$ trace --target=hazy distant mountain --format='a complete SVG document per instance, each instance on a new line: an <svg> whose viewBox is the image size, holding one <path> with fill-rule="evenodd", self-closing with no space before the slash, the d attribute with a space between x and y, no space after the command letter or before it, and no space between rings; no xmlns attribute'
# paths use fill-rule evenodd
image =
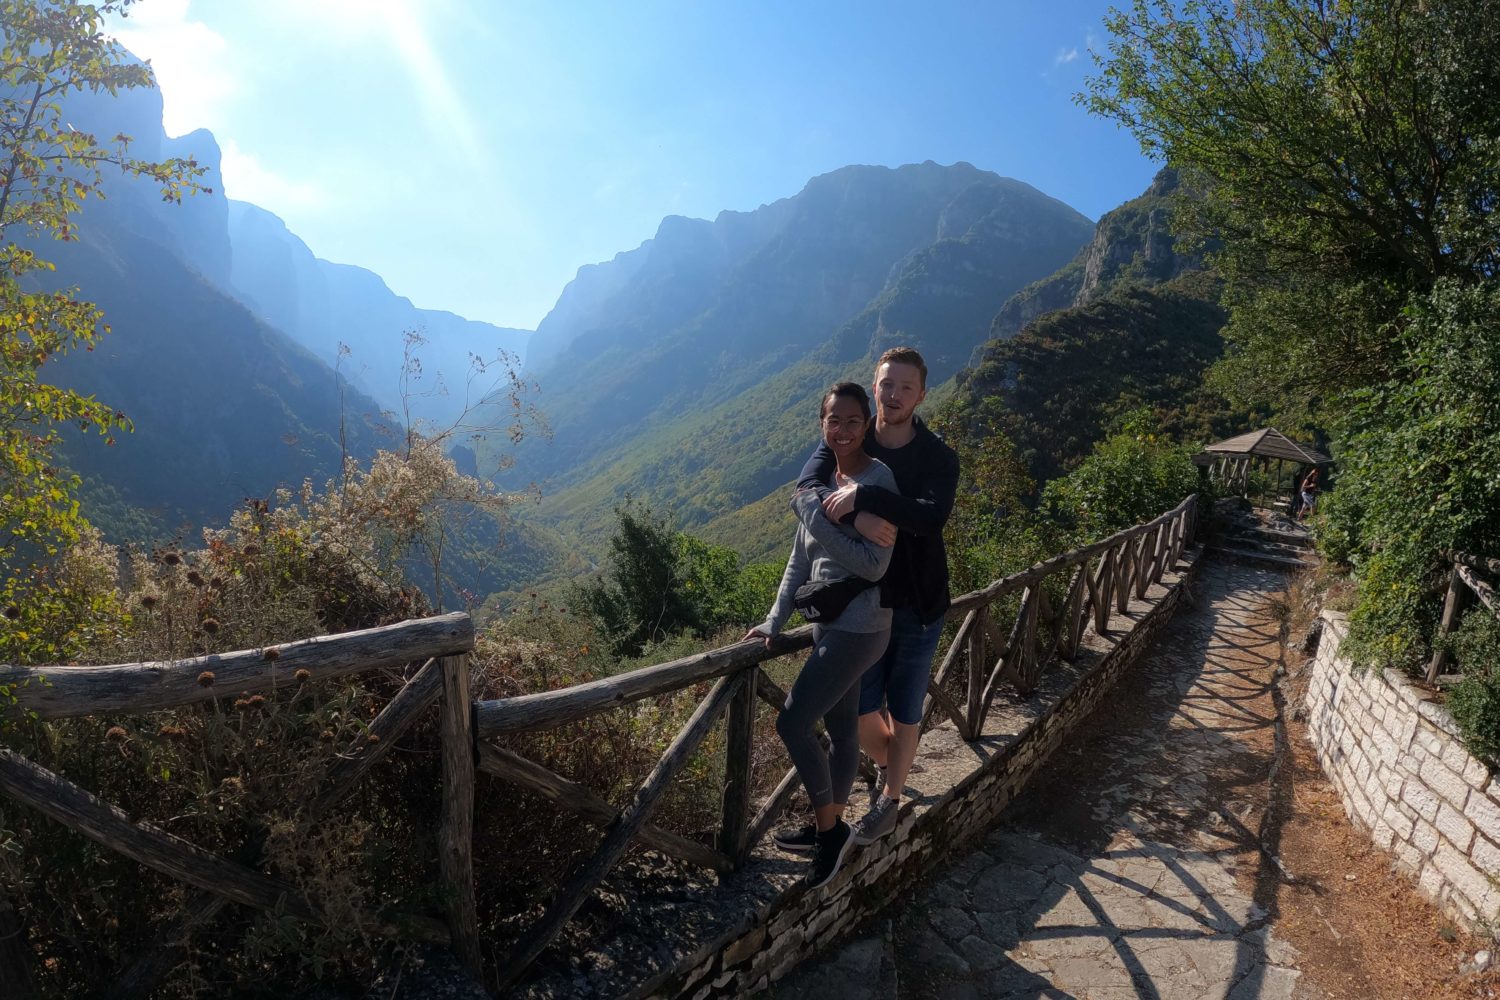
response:
<svg viewBox="0 0 1500 1000"><path fill-rule="evenodd" d="M108 178L105 199L89 199L78 217L80 240L70 243L45 242L36 249L58 269L42 280L55 287L78 286L81 296L100 305L112 330L93 352L76 352L47 367L48 377L93 395L128 415L136 428L111 447L92 437L69 439L66 456L92 488L103 487L119 503L151 512L165 528L223 522L246 496L265 496L277 486L335 475L343 446L356 454L369 454L384 438L358 415L376 407L356 392L346 392L345 442L340 443L340 390L333 371L225 291L232 267L227 204L221 192L218 145L206 130L169 140L161 130L161 96L156 90L134 90L114 99L76 95L65 108L70 125L104 135L132 135L132 153L142 157L192 156L209 169L202 181L215 191L165 205L154 186L144 179ZM105 511L104 521L118 520L119 511Z"/></svg>
<svg viewBox="0 0 1500 1000"><path fill-rule="evenodd" d="M525 334L414 307L371 272L319 260L273 216L247 204L227 202L222 192L218 145L206 130L171 140L162 132L160 92L140 88L114 98L82 94L71 97L64 112L72 127L106 136L122 133L132 136L131 152L145 159L190 155L209 169L202 182L214 190L165 205L153 185L139 178L107 177L105 198L85 201L76 244L45 242L36 249L58 269L44 280L55 286L74 286L103 309L112 330L96 350L65 357L48 369L49 376L107 402L131 418L136 428L107 449L97 439L70 439L67 456L98 496L154 514L159 527L221 523L246 496L267 496L276 486L335 476L344 451L364 457L391 440L390 424L379 416L381 408L396 408L403 330L420 328L431 342L420 350L425 376L417 391L433 386L438 372L467 372L467 353L522 347ZM449 397L417 398L416 414L441 420L462 405L463 382L450 379ZM378 402L340 380L333 367L333 343L341 338L354 350L342 370L382 394ZM98 511L105 523L121 523L128 511Z"/></svg>
<svg viewBox="0 0 1500 1000"><path fill-rule="evenodd" d="M120 134L131 137L130 154L139 159L158 160L175 157L192 158L208 170L200 182L213 189L213 194L187 198L179 205L163 205L158 188L146 180L122 178L105 172L106 201L88 200L79 220L86 236L104 237L106 231L124 230L158 244L219 287L227 287L231 266L231 251L226 222L228 212L220 170L220 147L212 134L203 128L173 139L166 136L162 126L162 96L154 87L121 91L116 97L77 92L64 101L64 116L71 127L105 138Z"/></svg>
<svg viewBox="0 0 1500 1000"><path fill-rule="evenodd" d="M58 361L50 376L121 409L134 423L134 433L119 435L115 446L107 448L95 437L72 440L68 447L69 462L89 479L111 484L126 503L153 512L164 527L223 522L246 496L267 496L276 486L335 476L340 463L340 392L332 370L231 298L161 244L125 229L110 230L85 223L81 242L48 249L62 283L79 284L83 295L103 308L112 331L93 352L72 354ZM347 445L351 453L367 456L384 440L358 413L374 406L352 390L348 395Z"/></svg>
<svg viewBox="0 0 1500 1000"><path fill-rule="evenodd" d="M499 327L444 311L416 308L409 299L394 294L379 275L359 267L319 259L277 216L250 203L229 201L227 229L233 255L228 285L265 319L330 365L337 363L353 382L386 408L399 413L403 404L401 380L407 331L417 332L427 341L413 349L421 364L421 377L412 384L413 413L440 426L448 426L494 381L475 372L471 356L489 362L506 352L519 366L531 331ZM351 353L340 364L338 355L339 344L347 345Z"/></svg>
<svg viewBox="0 0 1500 1000"><path fill-rule="evenodd" d="M670 507L684 524L700 523L762 496L792 476L815 440L817 398L829 382L845 376L868 380L874 357L894 343L911 343L929 356L933 386L951 376L986 336L996 311L1014 292L1065 264L1093 233L1092 223L1071 208L1019 182L962 164L927 163L896 168L853 166L812 179L799 194L748 213L722 213L714 222L668 218L652 240L610 262L582 269L534 336L529 371L538 380L555 437L544 446L522 448L516 473L551 486L541 512L559 526L584 532L608 530L608 509L629 491Z"/></svg>

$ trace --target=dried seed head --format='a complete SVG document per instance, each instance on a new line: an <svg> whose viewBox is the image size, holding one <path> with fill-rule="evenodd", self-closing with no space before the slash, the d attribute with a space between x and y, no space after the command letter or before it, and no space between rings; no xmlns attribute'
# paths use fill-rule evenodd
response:
<svg viewBox="0 0 1500 1000"><path fill-rule="evenodd" d="M16 620L20 618L21 614L20 609L14 604L5 606L3 613L4 617L9 620Z"/></svg>
<svg viewBox="0 0 1500 1000"><path fill-rule="evenodd" d="M300 684L303 683L307 683L311 678L310 671L305 668L299 668L294 675L295 680Z"/></svg>
<svg viewBox="0 0 1500 1000"><path fill-rule="evenodd" d="M181 564L182 560L178 553L168 551L161 556L161 561L164 565L171 566L176 566Z"/></svg>
<svg viewBox="0 0 1500 1000"><path fill-rule="evenodd" d="M330 743L334 741L335 735L331 730L326 729L320 733L319 741L326 743Z"/></svg>
<svg viewBox="0 0 1500 1000"><path fill-rule="evenodd" d="M220 577L214 576L209 582L210 587L217 590L223 590L226 586L226 582Z"/></svg>
<svg viewBox="0 0 1500 1000"><path fill-rule="evenodd" d="M176 739L186 738L187 730L183 727L170 724L163 724L158 731L158 736Z"/></svg>
<svg viewBox="0 0 1500 1000"><path fill-rule="evenodd" d="M159 603L159 599L155 596L150 594L142 596L141 601L142 606L148 610L155 607Z"/></svg>
<svg viewBox="0 0 1500 1000"><path fill-rule="evenodd" d="M377 733L369 733L367 736L367 742L371 744L379 743L381 738Z"/></svg>
<svg viewBox="0 0 1500 1000"><path fill-rule="evenodd" d="M262 551L259 545L252 543L246 545L243 550L244 555L251 557L258 556Z"/></svg>
<svg viewBox="0 0 1500 1000"><path fill-rule="evenodd" d="M105 734L105 739L116 742L124 742L128 737L128 732L122 727L117 725L109 728Z"/></svg>
<svg viewBox="0 0 1500 1000"><path fill-rule="evenodd" d="M217 633L221 627L221 623L215 618L210 617L205 619L201 622L201 626L205 632L212 634Z"/></svg>
<svg viewBox="0 0 1500 1000"><path fill-rule="evenodd" d="M257 694L247 698L247 704L250 709L257 710L262 710L266 702L266 698L263 695Z"/></svg>
<svg viewBox="0 0 1500 1000"><path fill-rule="evenodd" d="M212 686L215 680L215 676L213 672L205 670L198 675L197 680L200 686L207 687Z"/></svg>
<svg viewBox="0 0 1500 1000"><path fill-rule="evenodd" d="M206 581L202 575L195 569L187 571L186 578L189 583L195 586L200 587L204 586Z"/></svg>
<svg viewBox="0 0 1500 1000"><path fill-rule="evenodd" d="M274 661L278 659L280 655L279 649L272 647L268 647L263 650L263 659L270 661Z"/></svg>

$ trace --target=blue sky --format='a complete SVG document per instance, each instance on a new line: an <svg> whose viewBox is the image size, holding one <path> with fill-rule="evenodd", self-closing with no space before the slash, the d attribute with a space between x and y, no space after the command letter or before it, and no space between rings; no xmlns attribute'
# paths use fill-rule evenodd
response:
<svg viewBox="0 0 1500 1000"><path fill-rule="evenodd" d="M1154 171L1129 135L1087 115L1071 101L1092 66L1087 50L1104 46L1105 1L896 2L505 2L486 0L140 0L115 32L158 71L170 135L209 127L224 149L225 191L275 212L321 257L371 268L417 304L509 326L534 327L578 268L639 245L668 213L711 218L723 209L745 210L796 193L810 177L845 165L964 161L1030 183L1094 218L1144 189Z"/></svg>

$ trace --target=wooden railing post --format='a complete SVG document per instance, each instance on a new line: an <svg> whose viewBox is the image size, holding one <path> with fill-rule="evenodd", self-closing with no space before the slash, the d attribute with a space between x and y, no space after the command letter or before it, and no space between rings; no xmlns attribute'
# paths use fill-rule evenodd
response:
<svg viewBox="0 0 1500 1000"><path fill-rule="evenodd" d="M1016 622L1012 632L1011 647L1014 658L1012 662L1018 690L1023 694L1029 694L1035 689L1039 671L1039 662L1036 652L1036 633L1040 602L1039 598L1041 583L1039 582L1024 590Z"/></svg>
<svg viewBox="0 0 1500 1000"><path fill-rule="evenodd" d="M1064 606L1063 619L1064 630L1060 654L1067 660L1072 661L1076 656L1086 622L1086 614L1088 566L1086 560L1078 566L1070 583Z"/></svg>
<svg viewBox="0 0 1500 1000"><path fill-rule="evenodd" d="M1151 567L1154 556L1155 541L1160 531L1160 525L1148 531L1142 532L1138 540L1134 585L1135 595L1139 600L1144 598L1151 583Z"/></svg>
<svg viewBox="0 0 1500 1000"><path fill-rule="evenodd" d="M727 710L725 775L718 848L738 869L747 861L749 826L752 814L753 748L755 711L758 698L758 666L751 666L742 673L742 684L733 697Z"/></svg>
<svg viewBox="0 0 1500 1000"><path fill-rule="evenodd" d="M1097 575L1090 578L1091 601L1093 605L1095 632L1100 635L1107 634L1113 599L1113 549L1108 549L1099 554Z"/></svg>
<svg viewBox="0 0 1500 1000"><path fill-rule="evenodd" d="M974 736L969 727L970 716L966 706L958 704L945 688L954 668L970 650L969 638L979 622L983 607L976 607L968 612L945 652L941 665L933 672L928 681L928 693L924 701L922 720L924 727L932 712L939 708L951 719L964 740L972 740Z"/></svg>
<svg viewBox="0 0 1500 1000"><path fill-rule="evenodd" d="M1058 649L1060 641L1059 619L1053 606L1044 580L1038 587L1040 623L1045 623L1047 636L1046 649L1046 657L1050 658Z"/></svg>
<svg viewBox="0 0 1500 1000"><path fill-rule="evenodd" d="M969 633L967 650L968 666L966 709L970 739L977 739L982 730L987 707L983 699L983 691L988 672L986 650L989 609L987 605L975 610L975 621Z"/></svg>
<svg viewBox="0 0 1500 1000"><path fill-rule="evenodd" d="M1441 641L1456 628L1461 615L1471 601L1470 589L1463 581L1458 563L1454 563L1450 570L1442 614L1434 642L1434 652L1427 668L1426 681L1433 684L1450 660L1451 654Z"/></svg>
<svg viewBox="0 0 1500 1000"><path fill-rule="evenodd" d="M1128 537L1118 545L1115 562L1117 573L1115 596L1117 611L1123 614L1128 610L1130 598L1130 589L1133 581L1135 537Z"/></svg>
<svg viewBox="0 0 1500 1000"><path fill-rule="evenodd" d="M453 950L466 969L477 979L483 979L474 888L472 844L475 792L475 748L469 680L469 656L463 654L439 658L443 684L440 723L442 754L442 813L439 837L439 870Z"/></svg>

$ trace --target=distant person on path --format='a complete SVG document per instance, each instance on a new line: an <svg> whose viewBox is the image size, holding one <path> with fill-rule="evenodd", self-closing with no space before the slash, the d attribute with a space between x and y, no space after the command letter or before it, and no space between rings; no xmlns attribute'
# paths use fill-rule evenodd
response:
<svg viewBox="0 0 1500 1000"><path fill-rule="evenodd" d="M855 843L868 844L894 830L905 783L915 757L932 663L950 601L948 568L942 532L953 506L959 474L959 457L914 413L925 397L927 366L918 351L904 346L886 351L877 364L874 380L877 419L867 433L864 450L891 468L898 488L861 483L830 490L825 485L834 457L826 443L816 450L802 471L797 488L818 490L829 520L851 524L869 539L881 539L886 522L899 528L890 567L881 585L881 604L892 610L891 641L880 661L865 674L861 686L859 723L862 747L878 766L871 807L855 828Z"/></svg>
<svg viewBox="0 0 1500 1000"><path fill-rule="evenodd" d="M1319 469L1315 466L1302 481L1300 495L1299 519L1305 519L1315 512L1316 499L1319 486Z"/></svg>
<svg viewBox="0 0 1500 1000"><path fill-rule="evenodd" d="M748 631L744 638L763 638L768 645L797 608L814 624L814 645L777 719L777 728L813 805L816 828L803 830L800 851L815 855L807 879L811 888L822 886L837 873L854 842L853 830L842 819L859 766L859 679L886 649L890 636L891 611L881 606L878 586L891 561L896 530L890 524L867 526L877 541L827 519L816 491L800 489L791 500L800 523L776 598L765 622ZM827 391L820 407L823 446L833 458L830 481L840 488L872 488L895 492L898 484L890 469L865 451L866 430L871 421L869 397L863 387L845 381ZM825 754L814 727L821 717L832 745Z"/></svg>

